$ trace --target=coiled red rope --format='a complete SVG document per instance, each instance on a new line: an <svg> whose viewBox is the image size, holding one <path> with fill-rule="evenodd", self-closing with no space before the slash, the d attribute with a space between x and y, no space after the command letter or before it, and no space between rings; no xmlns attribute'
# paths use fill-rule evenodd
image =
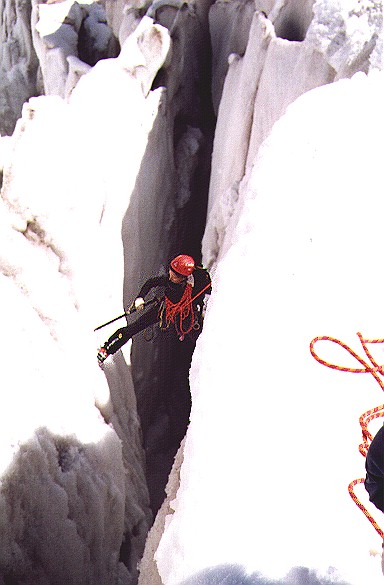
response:
<svg viewBox="0 0 384 585"><path fill-rule="evenodd" d="M167 325L172 323L174 324L178 335L182 338L191 331L194 325L194 312L192 304L192 285L187 283L182 297L178 303L172 303L169 298L165 297L165 309L166 311L165 316ZM189 324L185 330L184 328L184 322L190 315ZM176 324L176 318L179 314L179 322Z"/></svg>
<svg viewBox="0 0 384 585"><path fill-rule="evenodd" d="M355 373L368 373L372 375L379 385L382 391L384 391L384 382L380 376L384 376L384 366L377 363L368 348L368 344L375 344L384 343L384 339L366 339L358 332L358 336L369 362L360 356L346 344L335 338L326 336L320 336L313 339L310 344L310 351L313 357L321 364L325 366L339 371ZM315 351L314 346L318 341L328 341L339 345L361 364L362 368L354 368L336 365L321 359ZM359 417L359 421L362 431L363 441L359 446L359 450L362 455L366 457L369 446L373 438L368 429L369 423L373 420L380 417L384 417L384 403L367 411ZM382 539L384 538L384 532L373 517L359 499L354 492L354 487L359 484L364 483L364 478L360 478L352 481L348 487L348 492L355 503L368 519Z"/></svg>
<svg viewBox="0 0 384 585"><path fill-rule="evenodd" d="M165 317L167 325L174 324L181 341L194 327L195 323L195 316L193 306L193 301L211 287L211 281L192 298L192 285L187 283L182 297L178 303L172 303L166 296L165 301ZM189 316L189 324L185 330L184 323ZM179 317L178 323L176 320L177 316Z"/></svg>

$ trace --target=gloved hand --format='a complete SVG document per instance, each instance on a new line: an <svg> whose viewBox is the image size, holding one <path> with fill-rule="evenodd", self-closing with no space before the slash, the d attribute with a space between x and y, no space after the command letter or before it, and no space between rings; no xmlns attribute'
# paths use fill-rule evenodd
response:
<svg viewBox="0 0 384 585"><path fill-rule="evenodd" d="M134 304L135 309L139 311L143 309L145 302L143 298L139 297L135 299Z"/></svg>

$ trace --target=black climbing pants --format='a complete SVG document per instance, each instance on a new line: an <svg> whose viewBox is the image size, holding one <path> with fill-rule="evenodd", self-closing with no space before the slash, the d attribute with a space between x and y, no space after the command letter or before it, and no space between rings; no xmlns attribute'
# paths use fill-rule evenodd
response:
<svg viewBox="0 0 384 585"><path fill-rule="evenodd" d="M136 319L126 326L119 329L112 334L103 346L107 351L109 355L116 353L126 342L139 332L160 321L161 302L159 302L147 309L144 309L135 313Z"/></svg>

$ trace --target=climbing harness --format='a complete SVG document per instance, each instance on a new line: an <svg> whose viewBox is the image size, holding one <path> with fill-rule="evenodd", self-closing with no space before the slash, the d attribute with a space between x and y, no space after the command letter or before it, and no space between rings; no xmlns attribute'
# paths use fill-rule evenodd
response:
<svg viewBox="0 0 384 585"><path fill-rule="evenodd" d="M187 283L183 295L178 303L174 303L165 297L164 303L160 311L160 326L162 329L166 329L172 324L174 325L180 341L183 341L186 335L194 329L199 329L200 327L199 323L196 323L193 305L193 301L211 287L211 281L192 298L192 285ZM185 322L189 317L189 324L185 329Z"/></svg>
<svg viewBox="0 0 384 585"><path fill-rule="evenodd" d="M144 340L147 342L151 342L155 337L157 332L156 327L157 324L153 324L149 326L144 330Z"/></svg>
<svg viewBox="0 0 384 585"><path fill-rule="evenodd" d="M358 332L358 336L369 362L360 356L347 345L336 338L325 336L320 336L313 339L310 344L310 351L313 357L321 364L325 366L339 371L355 373L368 373L372 375L378 383L381 389L384 391L384 381L380 376L384 376L384 366L377 363L368 348L368 344L375 344L384 343L384 339L366 339ZM355 368L340 366L321 359L315 351L314 346L318 341L328 341L337 344L343 348L364 367L359 368ZM363 440L359 447L359 451L365 458L371 442L373 438L368 429L369 423L373 420L380 417L384 417L384 403L367 411L360 416L359 421L362 432ZM355 503L368 519L382 539L384 538L384 532L379 526L376 521L356 495L354 491L354 487L359 484L364 483L364 478L360 478L352 481L348 487L348 491L352 499Z"/></svg>

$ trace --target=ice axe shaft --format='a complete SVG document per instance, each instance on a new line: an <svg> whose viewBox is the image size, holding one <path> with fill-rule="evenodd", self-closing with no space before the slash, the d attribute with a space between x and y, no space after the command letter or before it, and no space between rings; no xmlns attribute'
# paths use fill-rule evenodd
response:
<svg viewBox="0 0 384 585"><path fill-rule="evenodd" d="M130 314L125 312L121 315L112 319L109 321L99 326L94 329L94 332L101 329L102 328L124 317L128 314Z"/></svg>
<svg viewBox="0 0 384 585"><path fill-rule="evenodd" d="M112 319L109 321L99 326L94 329L94 332L101 329L110 324L130 314L136 310L137 309L131 308L126 312L125 312L121 315ZM153 299L147 302L145 302L144 307L148 306L160 300L156 298Z"/></svg>

